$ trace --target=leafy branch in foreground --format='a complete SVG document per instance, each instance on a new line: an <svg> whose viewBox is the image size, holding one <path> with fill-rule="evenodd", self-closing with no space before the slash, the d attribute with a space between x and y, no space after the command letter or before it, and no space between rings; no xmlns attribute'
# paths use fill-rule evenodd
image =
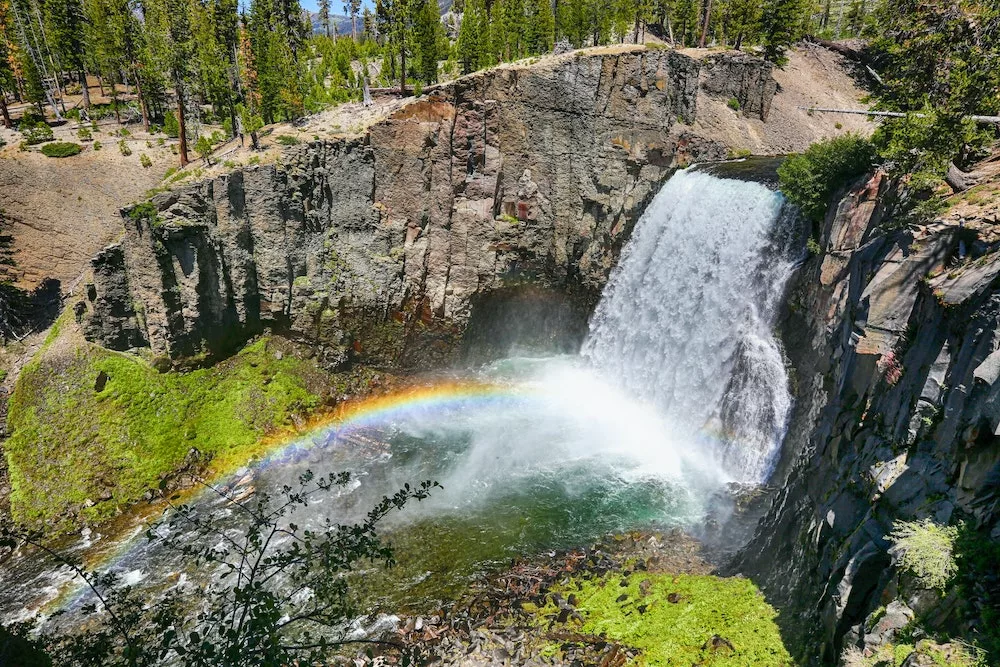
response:
<svg viewBox="0 0 1000 667"><path fill-rule="evenodd" d="M174 503L165 519L147 530L148 539L183 557L185 564L209 575L206 584L188 591L179 586L153 600L144 599L136 588L123 586L115 574L88 572L74 559L46 546L40 534L5 530L0 533L0 545L30 544L72 568L91 590L96 601L82 610L96 621L84 632L56 633L44 631L37 641L58 665L80 666L144 667L166 663L201 667L220 666L313 664L346 644L373 643L404 649L393 642L347 638L344 631L348 622L357 615L347 575L363 567L395 565L392 548L379 537L377 524L412 500L423 501L438 484L427 480L414 488L407 484L394 495L383 497L359 524L339 524L326 517L316 529L302 528L292 521L296 511L351 482L349 472L317 477L307 470L294 487L285 485L275 497L260 491L246 501L212 485L204 484L232 507L232 514L225 520L199 506ZM31 628L21 626L11 629L24 636Z"/></svg>

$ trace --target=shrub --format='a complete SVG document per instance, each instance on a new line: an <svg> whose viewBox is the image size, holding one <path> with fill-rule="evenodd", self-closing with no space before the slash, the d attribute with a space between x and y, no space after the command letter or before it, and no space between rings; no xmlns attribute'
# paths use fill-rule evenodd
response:
<svg viewBox="0 0 1000 667"><path fill-rule="evenodd" d="M140 163L143 168L150 168L153 164L151 159L145 154L140 154Z"/></svg>
<svg viewBox="0 0 1000 667"><path fill-rule="evenodd" d="M814 143L804 153L787 157L778 169L780 189L802 212L811 221L818 222L823 219L831 196L842 186L866 172L872 167L875 157L874 147L866 138L853 134L846 135Z"/></svg>
<svg viewBox="0 0 1000 667"><path fill-rule="evenodd" d="M289 146L298 145L301 141L296 137L288 135L282 135L277 137L276 137L275 141L282 145Z"/></svg>
<svg viewBox="0 0 1000 667"><path fill-rule="evenodd" d="M132 155L132 151L124 138L119 140L118 147L122 155L126 157Z"/></svg>
<svg viewBox="0 0 1000 667"><path fill-rule="evenodd" d="M93 150L95 151L99 151L102 147L102 145L100 141L95 141L93 145Z"/></svg>
<svg viewBox="0 0 1000 667"><path fill-rule="evenodd" d="M727 104L729 108L735 111L740 110L741 106L739 100L733 97L728 100Z"/></svg>
<svg viewBox="0 0 1000 667"><path fill-rule="evenodd" d="M22 134L24 143L30 146L54 140L53 130L43 121L37 124L28 126L23 121L19 127Z"/></svg>
<svg viewBox="0 0 1000 667"><path fill-rule="evenodd" d="M174 138L179 138L179 124L177 119L173 112L169 111L164 116L163 132L169 137Z"/></svg>
<svg viewBox="0 0 1000 667"><path fill-rule="evenodd" d="M78 139L82 141L90 141L93 139L91 130L85 127L78 128L77 135Z"/></svg>
<svg viewBox="0 0 1000 667"><path fill-rule="evenodd" d="M213 149L211 139L203 135L204 136L199 137L194 147L195 151L205 160L207 164L211 164L210 158Z"/></svg>
<svg viewBox="0 0 1000 667"><path fill-rule="evenodd" d="M301 528L289 520L302 508L338 493L353 481L349 472L317 477L309 470L273 498L258 491L250 501L219 490L224 499L247 510L238 516L240 537L233 539L222 522L202 516L197 508L168 501L172 512L148 530L147 536L184 559L186 567L211 571L211 583L205 587L188 587L157 600L143 599L141 590L123 584L118 573L87 572L71 557L48 547L40 534L0 527L0 548L9 549L29 543L74 571L100 602L82 607L87 630L38 634L37 639L56 665L125 665L143 667L165 664L192 666L334 664L330 659L340 646L372 642L349 635L349 621L357 616L349 573L395 566L394 550L382 539L381 528L389 516L412 502L425 500L438 485L430 481L406 486L376 503L360 524L339 524L328 518L320 528ZM305 595L286 595L277 582L286 582ZM418 664L413 650L400 656L402 664ZM181 540L193 532L201 540L193 545ZM340 636L330 636L327 629L340 629ZM31 626L17 626L25 635Z"/></svg>
<svg viewBox="0 0 1000 667"><path fill-rule="evenodd" d="M921 586L927 589L943 590L958 570L954 555L954 546L958 533L958 528L953 526L941 526L928 519L919 521L907 522L896 521L889 537L892 547L888 550L901 570L909 572L915 576Z"/></svg>
<svg viewBox="0 0 1000 667"><path fill-rule="evenodd" d="M41 152L48 157L61 158L77 155L81 152L82 148L79 144L68 142L53 142L45 145L41 148Z"/></svg>
<svg viewBox="0 0 1000 667"><path fill-rule="evenodd" d="M23 114L18 126L18 130L23 132L25 129L29 129L41 124L45 124L45 120L43 115L32 109L26 109Z"/></svg>
<svg viewBox="0 0 1000 667"><path fill-rule="evenodd" d="M819 242L813 237L808 237L806 244L807 251L812 255L820 255L823 253L823 249Z"/></svg>

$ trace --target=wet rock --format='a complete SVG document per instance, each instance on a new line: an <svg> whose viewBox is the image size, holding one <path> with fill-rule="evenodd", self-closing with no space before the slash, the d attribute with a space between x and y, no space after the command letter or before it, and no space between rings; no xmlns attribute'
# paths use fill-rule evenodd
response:
<svg viewBox="0 0 1000 667"><path fill-rule="evenodd" d="M106 372L102 370L98 373L94 386L94 391L99 393L99 392L103 391L107 383L110 378Z"/></svg>

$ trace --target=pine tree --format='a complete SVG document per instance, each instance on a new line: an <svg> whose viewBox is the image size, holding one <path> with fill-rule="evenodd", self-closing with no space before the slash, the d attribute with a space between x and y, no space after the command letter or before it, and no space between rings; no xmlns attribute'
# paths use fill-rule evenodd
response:
<svg viewBox="0 0 1000 667"><path fill-rule="evenodd" d="M350 15L352 24L352 38L357 42L357 21L362 4L361 0L349 0L347 4L348 14Z"/></svg>
<svg viewBox="0 0 1000 667"><path fill-rule="evenodd" d="M321 27L323 28L324 33L327 38L331 38L330 23L330 0L319 0L318 5L318 15Z"/></svg>
<svg viewBox="0 0 1000 667"><path fill-rule="evenodd" d="M463 73L468 74L480 68L483 58L480 51L481 33L484 29L484 10L481 0L465 0L465 10L462 16L456 46L457 56L462 65Z"/></svg>
<svg viewBox="0 0 1000 667"><path fill-rule="evenodd" d="M846 17L848 28L852 36L856 37L860 37L864 26L867 12L865 0L852 0Z"/></svg>
<svg viewBox="0 0 1000 667"><path fill-rule="evenodd" d="M554 16L550 0L528 0L527 9L529 13L526 22L526 54L543 54L551 51L554 43Z"/></svg>
<svg viewBox="0 0 1000 667"><path fill-rule="evenodd" d="M415 41L418 77L425 83L436 83L438 76L438 62L441 58L438 48L440 35L442 30L436 0L421 0L417 6L417 13L415 31Z"/></svg>
<svg viewBox="0 0 1000 667"><path fill-rule="evenodd" d="M759 0L730 0L727 5L725 18L726 30L730 43L736 50L740 50L745 42L753 42L759 29L761 17L761 5Z"/></svg>
<svg viewBox="0 0 1000 667"><path fill-rule="evenodd" d="M574 47L579 48L584 46L589 31L586 16L585 0L560 0L558 7L558 20L560 36L569 40Z"/></svg>
<svg viewBox="0 0 1000 667"><path fill-rule="evenodd" d="M191 0L152 0L147 3L145 12L147 33L151 39L151 49L169 80L175 94L177 119L179 126L179 149L181 166L187 165L189 161L187 138L187 94L192 73L193 57L195 52L192 34Z"/></svg>
<svg viewBox="0 0 1000 667"><path fill-rule="evenodd" d="M89 109L90 103L84 68L85 58L85 40L83 7L80 0L44 0L44 29L47 34L46 42L50 44L56 61L61 72L76 72L83 91L83 106Z"/></svg>
<svg viewBox="0 0 1000 667"><path fill-rule="evenodd" d="M800 36L805 10L803 0L764 0L760 24L761 28L761 38L764 49L764 58L780 66L784 65L787 61L786 52L790 47Z"/></svg>
<svg viewBox="0 0 1000 667"><path fill-rule="evenodd" d="M685 46L693 46L699 27L699 0L676 0L673 4L673 15L672 19L674 31L678 36L680 43Z"/></svg>
<svg viewBox="0 0 1000 667"><path fill-rule="evenodd" d="M386 41L386 57L393 65L395 56L399 55L399 67L395 75L399 77L400 94L406 95L407 61L407 54L411 48L413 16L413 0L376 0L376 18L381 28L380 32Z"/></svg>
<svg viewBox="0 0 1000 667"><path fill-rule="evenodd" d="M15 50L13 38L12 18L10 12L9 0L0 0L0 120L6 128L12 128L12 123L6 100L6 93L16 90L15 61Z"/></svg>

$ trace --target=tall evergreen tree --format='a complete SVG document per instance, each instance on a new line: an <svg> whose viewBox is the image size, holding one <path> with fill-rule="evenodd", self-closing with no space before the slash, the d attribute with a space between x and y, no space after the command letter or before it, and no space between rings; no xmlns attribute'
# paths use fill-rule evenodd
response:
<svg viewBox="0 0 1000 667"><path fill-rule="evenodd" d="M781 66L787 62L786 52L801 35L801 30L806 7L803 0L764 0L760 23L761 38L764 49L764 58Z"/></svg>
<svg viewBox="0 0 1000 667"><path fill-rule="evenodd" d="M356 42L358 38L357 33L357 25L360 9L361 11L362 4L361 0L348 0L345 6L348 14L350 16L352 25L352 37Z"/></svg>
<svg viewBox="0 0 1000 667"><path fill-rule="evenodd" d="M179 129L179 146L180 162L183 167L189 162L187 138L187 117L188 89L193 67L194 45L190 5L195 0L150 0L145 6L146 27L151 39L152 51L156 56L174 91Z"/></svg>
<svg viewBox="0 0 1000 667"><path fill-rule="evenodd" d="M426 83L436 83L438 76L438 62L442 57L438 50L442 28L436 0L420 0L417 6L417 12L415 32L415 40L417 59L417 69L419 78Z"/></svg>
<svg viewBox="0 0 1000 667"><path fill-rule="evenodd" d="M83 7L80 0L44 0L44 28L47 34L47 41L50 45L61 72L75 72L80 82L82 89L84 107L89 108L90 102L85 71L85 40Z"/></svg>
<svg viewBox="0 0 1000 667"><path fill-rule="evenodd" d="M551 51L554 43L554 14L550 0L527 0L527 7L528 15L526 25L526 51L531 54L543 54Z"/></svg>
<svg viewBox="0 0 1000 667"><path fill-rule="evenodd" d="M467 74L477 70L483 65L484 56L481 51L482 35L483 31L488 30L485 19L485 9L481 0L465 0L465 8L459 28L456 46L457 56L462 65L463 73Z"/></svg>
<svg viewBox="0 0 1000 667"><path fill-rule="evenodd" d="M0 120L6 128L12 128L12 123L7 104L6 96L8 92L14 92L16 88L15 65L15 47L13 41L13 31L9 0L0 0Z"/></svg>
<svg viewBox="0 0 1000 667"><path fill-rule="evenodd" d="M386 54L390 61L394 61L395 56L399 56L399 67L396 73L400 81L399 86L401 94L406 95L407 55L411 47L413 17L413 0L376 0L376 18L380 27L380 32L386 41Z"/></svg>
<svg viewBox="0 0 1000 667"><path fill-rule="evenodd" d="M318 17L325 36L329 38L331 37L330 24L330 0L318 0Z"/></svg>

